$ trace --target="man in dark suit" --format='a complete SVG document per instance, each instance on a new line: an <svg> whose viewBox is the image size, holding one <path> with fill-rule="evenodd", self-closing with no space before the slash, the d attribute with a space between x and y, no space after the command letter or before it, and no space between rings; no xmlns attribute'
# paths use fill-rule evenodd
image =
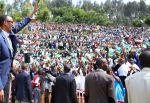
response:
<svg viewBox="0 0 150 103"><path fill-rule="evenodd" d="M15 89L16 103L23 103L21 102L29 103L33 103L32 96L32 88L30 75L28 74L26 70L27 70L27 64L23 63L21 67L21 72L16 75L16 80Z"/></svg>
<svg viewBox="0 0 150 103"><path fill-rule="evenodd" d="M70 69L71 69L69 64L65 64L64 67L64 73L57 77L56 78L55 89L54 94L54 98L53 100L55 100L52 102L57 103L77 103L76 89L76 85L75 80L73 75L69 74Z"/></svg>
<svg viewBox="0 0 150 103"><path fill-rule="evenodd" d="M17 22L15 26L13 26L13 19L9 16L6 15L0 16L0 103L8 103L9 86L9 75L11 68L13 59L15 55L17 50L16 47L17 43L17 39L15 35L15 33L19 32L22 29L31 21L31 18L34 13L37 12L38 8L38 7L37 3L34 8L34 10L29 17L25 18L22 22L18 23Z"/></svg>
<svg viewBox="0 0 150 103"><path fill-rule="evenodd" d="M96 60L96 64L94 65L95 71L87 75L85 81L85 102L88 103L115 103L115 99L113 79L110 75L106 74L106 72L105 72L107 68L106 60L99 58Z"/></svg>

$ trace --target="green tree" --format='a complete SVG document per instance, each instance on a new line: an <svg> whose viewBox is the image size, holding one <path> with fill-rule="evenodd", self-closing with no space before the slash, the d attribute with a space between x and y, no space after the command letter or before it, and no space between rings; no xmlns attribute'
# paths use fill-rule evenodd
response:
<svg viewBox="0 0 150 103"><path fill-rule="evenodd" d="M52 9L50 8L54 8L57 7L55 8L68 7L72 7L73 5L72 4L72 0L47 0L46 3L48 7L48 8Z"/></svg>
<svg viewBox="0 0 150 103"><path fill-rule="evenodd" d="M0 1L0 14L5 14L5 6L4 1Z"/></svg>
<svg viewBox="0 0 150 103"><path fill-rule="evenodd" d="M124 15L132 19L133 18L135 18L139 17L138 13L139 15L138 10L139 6L137 2L135 1L131 2L129 2L125 5L124 10Z"/></svg>
<svg viewBox="0 0 150 103"><path fill-rule="evenodd" d="M139 17L142 18L143 18L143 17L146 13L146 4L144 0L140 0L139 5L139 11L138 9L139 13Z"/></svg>
<svg viewBox="0 0 150 103"><path fill-rule="evenodd" d="M63 17L57 16L58 17L54 18L54 22L59 23L63 23Z"/></svg>
<svg viewBox="0 0 150 103"><path fill-rule="evenodd" d="M31 14L31 12L33 8L33 6L30 2L26 1L23 3L22 10L22 16L24 17L28 15L30 12Z"/></svg>
<svg viewBox="0 0 150 103"><path fill-rule="evenodd" d="M113 13L112 10L112 4L111 0L106 0L106 1L103 6L104 11L106 12L110 19L111 18L112 18Z"/></svg>
<svg viewBox="0 0 150 103"><path fill-rule="evenodd" d="M55 7L51 9L51 13L52 12L54 18L58 16L62 17L63 16L66 11L67 13L67 8L65 7L57 8Z"/></svg>
<svg viewBox="0 0 150 103"><path fill-rule="evenodd" d="M47 6L43 0L42 1L40 0L39 5L39 10L37 14L36 18L42 22L46 22L50 20L51 18L52 17L50 12Z"/></svg>
<svg viewBox="0 0 150 103"><path fill-rule="evenodd" d="M16 10L15 9L12 15L12 17L13 17L15 21L20 22L22 20L22 16L21 12L19 12Z"/></svg>
<svg viewBox="0 0 150 103"><path fill-rule="evenodd" d="M144 20L145 24L148 24L146 25L150 26L150 15L148 15L145 20L145 22Z"/></svg>
<svg viewBox="0 0 150 103"><path fill-rule="evenodd" d="M86 12L82 9L78 8L74 8L72 11L73 15L75 18L74 22L75 20L75 23L85 23L86 19Z"/></svg>
<svg viewBox="0 0 150 103"><path fill-rule="evenodd" d="M140 27L143 26L143 23L140 19L136 18L132 20L132 25L136 27Z"/></svg>
<svg viewBox="0 0 150 103"><path fill-rule="evenodd" d="M63 19L64 23L74 23L75 18L72 13L73 12L67 12L63 15Z"/></svg>
<svg viewBox="0 0 150 103"><path fill-rule="evenodd" d="M89 11L93 10L93 5L90 0L84 0L83 3L83 4L81 8L85 10L85 11Z"/></svg>
<svg viewBox="0 0 150 103"><path fill-rule="evenodd" d="M13 13L12 8L13 8L12 5L8 4L6 4L6 11L7 15L13 16L12 15L12 11Z"/></svg>

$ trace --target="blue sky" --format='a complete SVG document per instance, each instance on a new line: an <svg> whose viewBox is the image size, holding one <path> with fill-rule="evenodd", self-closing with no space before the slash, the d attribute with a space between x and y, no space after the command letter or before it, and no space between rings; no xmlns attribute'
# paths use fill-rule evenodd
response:
<svg viewBox="0 0 150 103"><path fill-rule="evenodd" d="M91 0L93 3L95 1L100 4L101 2L105 2L107 0ZM133 2L131 1L135 1L139 2L141 0L123 0L125 4L126 3L130 1ZM14 2L14 0L3 0L10 3ZM150 5L150 0L145 0L146 4ZM73 0L74 3L77 3L79 1L77 0ZM34 0L30 0L32 1ZM0 0L0 1L1 1L2 0Z"/></svg>

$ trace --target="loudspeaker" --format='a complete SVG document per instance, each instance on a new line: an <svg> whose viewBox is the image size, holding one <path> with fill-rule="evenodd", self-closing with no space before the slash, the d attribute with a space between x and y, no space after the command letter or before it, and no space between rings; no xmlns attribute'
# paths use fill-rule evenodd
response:
<svg viewBox="0 0 150 103"><path fill-rule="evenodd" d="M24 59L25 63L30 63L30 53L24 53Z"/></svg>

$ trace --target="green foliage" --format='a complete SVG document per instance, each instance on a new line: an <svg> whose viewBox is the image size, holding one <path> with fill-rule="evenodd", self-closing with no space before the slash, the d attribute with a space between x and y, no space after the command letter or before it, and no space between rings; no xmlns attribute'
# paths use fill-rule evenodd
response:
<svg viewBox="0 0 150 103"><path fill-rule="evenodd" d="M4 14L5 12L5 6L4 1L0 1L0 14Z"/></svg>
<svg viewBox="0 0 150 103"><path fill-rule="evenodd" d="M37 20L41 21L42 22L48 22L52 21L58 23L80 23L91 24L106 25L104 26L111 25L132 25L137 27L145 25L140 21L143 20L145 21L143 22L149 26L150 25L149 20L150 16L145 16L150 14L150 5L147 5L144 0L140 0L140 2L132 1L134 2L123 3L123 0L106 0L106 2L99 4L98 5L95 1L93 4L90 0L78 0L80 1L76 4L78 5L73 5L72 2L74 0L39 0L39 10L36 16ZM15 1L12 5L8 4L4 4L4 0L0 0L0 14L7 14L11 16L13 16L16 21L19 21L24 17L31 13L33 9L33 4L30 3L30 0L19 0L21 1L15 0ZM140 18L138 19L133 19L135 18Z"/></svg>
<svg viewBox="0 0 150 103"><path fill-rule="evenodd" d="M132 20L132 25L135 27L139 27L143 26L143 22L139 19L137 18Z"/></svg>
<svg viewBox="0 0 150 103"><path fill-rule="evenodd" d="M12 5L8 4L6 7L6 11L8 15L12 16Z"/></svg>
<svg viewBox="0 0 150 103"><path fill-rule="evenodd" d="M22 7L22 16L25 17L30 13L31 13L33 8L31 3L27 2L25 2Z"/></svg>
<svg viewBox="0 0 150 103"><path fill-rule="evenodd" d="M52 13L54 16L54 22L60 23L64 22L62 23L81 23L92 24L107 25L108 25L109 21L108 17L104 15L106 14L102 13L99 13L95 11L86 12L85 10L78 8L69 8L64 7L60 8L54 8L52 9Z"/></svg>
<svg viewBox="0 0 150 103"><path fill-rule="evenodd" d="M59 16L57 16L54 20L54 22L59 23L63 23L63 18Z"/></svg>
<svg viewBox="0 0 150 103"><path fill-rule="evenodd" d="M68 7L72 7L72 0L47 0L47 4L49 4L48 7L51 8L57 8Z"/></svg>
<svg viewBox="0 0 150 103"><path fill-rule="evenodd" d="M40 0L39 5L39 10L36 17L38 17L36 18L42 22L46 22L49 21L51 16L50 17L50 12L48 8L44 2L43 1L43 0L42 1Z"/></svg>
<svg viewBox="0 0 150 103"><path fill-rule="evenodd" d="M72 8L72 13L75 18L75 21L73 22L78 23L85 23L87 19L86 14L86 12L82 9L78 8L74 8L73 10Z"/></svg>
<svg viewBox="0 0 150 103"><path fill-rule="evenodd" d="M146 25L150 26L150 15L148 15L145 20L145 22L144 20L145 24L148 24Z"/></svg>
<svg viewBox="0 0 150 103"><path fill-rule="evenodd" d="M65 24L66 23L74 23L75 18L71 12L66 12L63 16L63 18L62 18Z"/></svg>
<svg viewBox="0 0 150 103"><path fill-rule="evenodd" d="M15 20L18 22L20 22L22 20L22 16L20 11L19 13L16 9L15 11L12 15L12 16L14 19Z"/></svg>
<svg viewBox="0 0 150 103"><path fill-rule="evenodd" d="M92 1L84 0L83 3L82 7L80 7L86 11L89 11L93 9L93 4L90 2Z"/></svg>
<svg viewBox="0 0 150 103"><path fill-rule="evenodd" d="M67 8L66 7L58 8L54 7L56 8L52 8L51 11L52 13L54 18L58 16L62 16L61 17L63 16L66 11L67 13Z"/></svg>

